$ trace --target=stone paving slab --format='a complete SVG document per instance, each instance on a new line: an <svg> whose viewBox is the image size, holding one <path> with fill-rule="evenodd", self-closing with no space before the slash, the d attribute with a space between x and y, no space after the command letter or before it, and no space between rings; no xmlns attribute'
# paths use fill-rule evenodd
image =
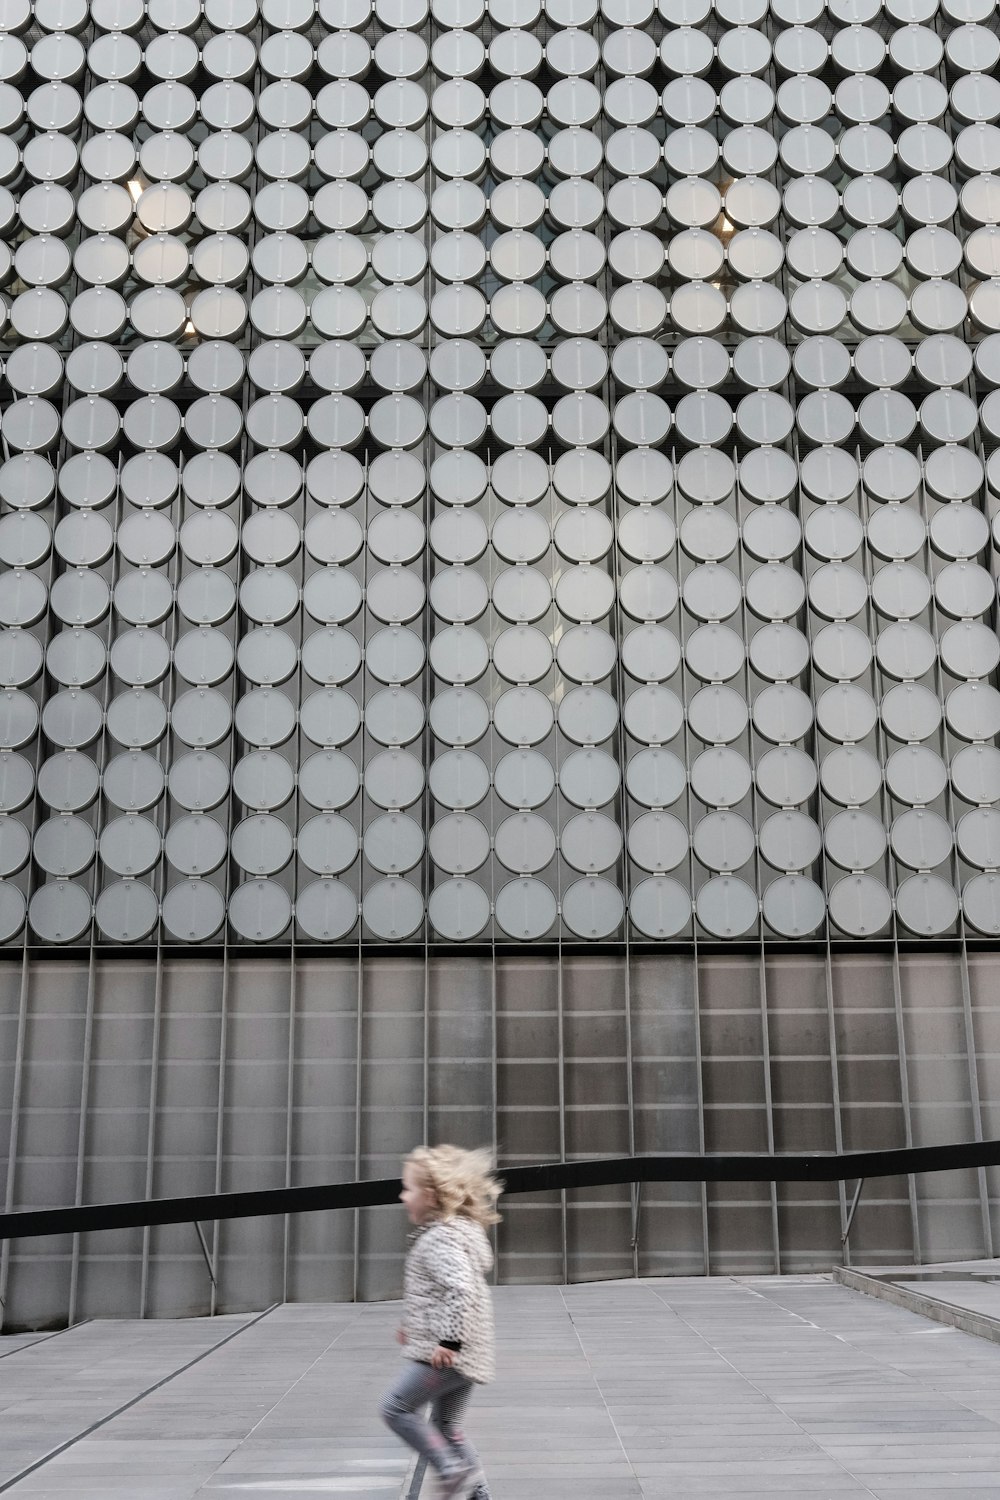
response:
<svg viewBox="0 0 1000 1500"><path fill-rule="evenodd" d="M0 1358L18 1351L57 1335L42 1333L26 1333L3 1336L0 1340Z"/></svg>
<svg viewBox="0 0 1000 1500"><path fill-rule="evenodd" d="M248 1320L244 1317L163 1322L87 1321L56 1336L16 1335L0 1339L0 1375L0 1483L8 1483L12 1477L110 1415L161 1380L218 1345Z"/></svg>
<svg viewBox="0 0 1000 1500"><path fill-rule="evenodd" d="M806 1500L1000 1500L1000 1347L816 1277L657 1280L497 1290L498 1380L474 1397L468 1426L487 1467L494 1500ZM47 1345L17 1348L5 1361L6 1340L0 1340L0 1435L39 1446L135 1382L173 1363L180 1374L6 1491L29 1500L312 1500L403 1500L410 1472L407 1452L377 1419L377 1401L399 1357L392 1339L399 1305L287 1306L274 1310L185 1370L182 1354L233 1331L232 1322L86 1324Z"/></svg>

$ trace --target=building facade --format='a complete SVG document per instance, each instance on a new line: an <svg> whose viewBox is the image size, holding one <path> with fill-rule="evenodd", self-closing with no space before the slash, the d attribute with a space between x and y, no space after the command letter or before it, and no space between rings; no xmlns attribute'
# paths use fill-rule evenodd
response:
<svg viewBox="0 0 1000 1500"><path fill-rule="evenodd" d="M832 1151L997 1136L1000 777L996 549L1000 536L1000 21L987 0L158 0L3 0L0 4L0 1005L0 1094L7 1209L387 1175L418 1138L492 1142L503 1164L650 1151ZM0 1281L9 1326L116 1312L167 1315L295 1297L388 1296L397 1285L402 1228L388 1211L214 1227L215 1287L193 1228L3 1246ZM501 1277L522 1280L823 1267L839 1256L847 1201L838 1188L610 1191L512 1202L499 1239ZM989 1171L873 1185L851 1234L855 1258L887 1261L992 1254L998 1182Z"/></svg>

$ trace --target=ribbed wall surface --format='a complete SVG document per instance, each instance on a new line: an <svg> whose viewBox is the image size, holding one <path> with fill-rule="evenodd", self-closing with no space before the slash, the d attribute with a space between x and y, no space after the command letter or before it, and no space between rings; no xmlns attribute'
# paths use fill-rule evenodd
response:
<svg viewBox="0 0 1000 1500"><path fill-rule="evenodd" d="M8 1207L55 1205L393 1176L410 1145L423 1139L496 1144L503 1165L643 1152L829 1151L946 1143L1000 1135L1000 1069L995 1000L999 967L992 956L948 954L795 955L601 958L454 960L266 961L233 953L226 968L198 957L153 964L39 962L2 968L2 1112ZM401 1212L385 1209L203 1226L218 1266L215 1298L193 1226L7 1243L2 1260L7 1326L46 1324L71 1316L168 1316L264 1306L278 1299L380 1298L398 1293L405 1226ZM499 1277L505 1282L582 1280L620 1276L818 1270L840 1261L846 1194L832 1186L646 1186L635 1221L628 1188L510 1199L499 1232ZM972 1171L868 1183L851 1235L852 1258L866 1265L989 1255L1000 1227L997 1173Z"/></svg>

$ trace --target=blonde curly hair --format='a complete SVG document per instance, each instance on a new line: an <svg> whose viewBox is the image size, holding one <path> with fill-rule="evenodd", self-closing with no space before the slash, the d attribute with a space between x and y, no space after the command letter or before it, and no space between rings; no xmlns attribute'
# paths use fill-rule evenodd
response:
<svg viewBox="0 0 1000 1500"><path fill-rule="evenodd" d="M495 1206L502 1190L502 1183L493 1176L493 1157L487 1149L468 1150L451 1145L432 1147L418 1146L406 1157L405 1164L413 1167L436 1197L439 1217L445 1220L459 1216L470 1218L484 1227L500 1222L501 1218Z"/></svg>

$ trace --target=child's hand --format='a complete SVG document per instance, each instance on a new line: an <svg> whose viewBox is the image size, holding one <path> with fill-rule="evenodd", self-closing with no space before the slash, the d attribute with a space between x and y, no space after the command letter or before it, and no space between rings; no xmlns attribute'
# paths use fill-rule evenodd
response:
<svg viewBox="0 0 1000 1500"><path fill-rule="evenodd" d="M401 1345L406 1345L408 1340L405 1328L401 1326L396 1329L396 1340Z"/></svg>
<svg viewBox="0 0 1000 1500"><path fill-rule="evenodd" d="M455 1360L455 1352L451 1350L439 1345L434 1350L431 1357L431 1364L435 1369L451 1368Z"/></svg>

